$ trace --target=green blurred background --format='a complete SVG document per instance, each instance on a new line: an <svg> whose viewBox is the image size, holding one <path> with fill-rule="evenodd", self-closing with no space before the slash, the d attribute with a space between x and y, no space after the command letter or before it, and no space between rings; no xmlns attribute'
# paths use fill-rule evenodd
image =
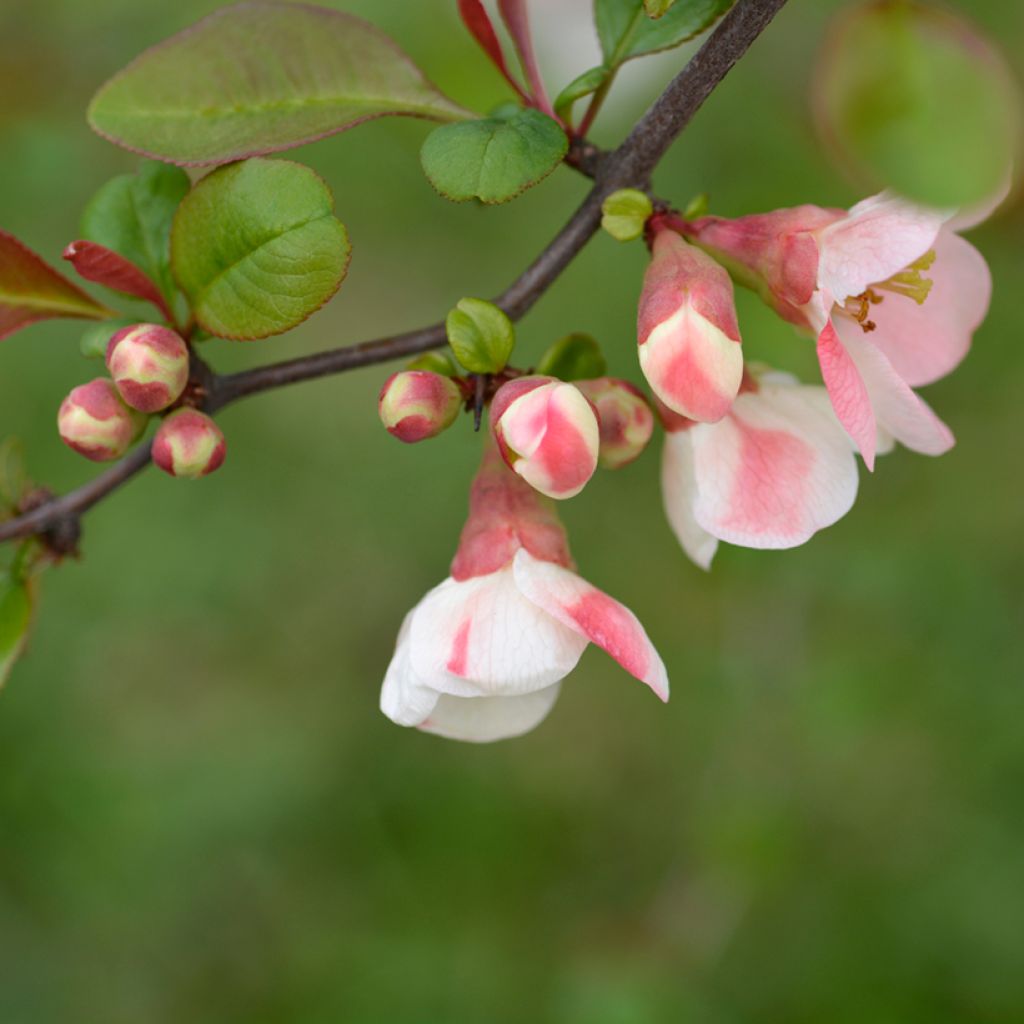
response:
<svg viewBox="0 0 1024 1024"><path fill-rule="evenodd" d="M489 747L454 744L391 725L377 710L378 689L403 612L444 575L460 528L477 442L465 428L425 446L402 447L381 431L373 406L385 367L265 395L223 413L230 460L218 475L194 485L149 472L87 517L83 560L48 574L30 651L0 698L0 1024L271 1024L499 1024L1024 1021L1024 666L1022 638L1022 208L1018 202L973 236L994 269L994 306L964 367L927 393L960 442L939 461L900 451L882 460L849 517L794 552L721 551L710 576L685 561L661 514L656 449L619 474L600 475L564 512L582 572L635 609L670 666L674 698L665 708L599 651L588 651L549 720L531 736ZM333 304L287 338L207 348L219 369L246 366L434 321L463 294L492 295L506 285L568 215L587 185L566 169L505 209L450 205L435 196L417 168L425 124L386 119L299 151L331 183L356 247L349 279ZM0 223L56 263L90 194L135 160L89 133L82 114L90 92L140 50L220 5L210 0L139 4L130 0L38 0L0 10ZM725 215L805 202L846 205L859 195L816 145L807 113L811 58L837 0L794 0L702 111L655 176L657 191L681 203L702 189ZM14 336L0 350L0 430L26 439L33 477L63 491L94 471L58 443L53 417L63 394L101 369L78 356L78 325L53 322ZM615 371L637 379L632 326L645 252L599 236L520 326L524 362L565 331L590 330L604 343ZM457 27L453 4L337 0L336 7L374 16L453 97L482 109L506 97L500 82ZM534 2L550 26L541 55L556 90L590 63L593 35L583 0ZM612 145L688 54L680 51L633 65L594 135ZM813 350L743 294L740 316L751 355L812 374ZM1024 9L1005 0L971 0L969 11L1015 61L1024 49Z"/></svg>

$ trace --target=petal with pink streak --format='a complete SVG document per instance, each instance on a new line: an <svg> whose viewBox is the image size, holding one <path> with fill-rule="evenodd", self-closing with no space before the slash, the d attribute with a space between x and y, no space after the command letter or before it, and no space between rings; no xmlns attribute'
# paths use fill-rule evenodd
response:
<svg viewBox="0 0 1024 1024"><path fill-rule="evenodd" d="M380 698L380 710L395 723L404 726L418 726L431 714L438 699L438 693L420 683L411 669L409 637L413 611L406 615L400 630L394 654L386 672Z"/></svg>
<svg viewBox="0 0 1024 1024"><path fill-rule="evenodd" d="M973 333L983 321L988 309L992 288L991 276L985 260L973 246L944 228L935 244L936 260L926 274L934 283L923 305L906 296L884 291L882 303L871 307L870 316L877 326L867 340L883 352L896 372L912 387L925 385L941 378L953 370L967 354ZM844 342L863 332L858 323L850 318L838 316L834 324Z"/></svg>
<svg viewBox="0 0 1024 1024"><path fill-rule="evenodd" d="M702 569L709 570L718 545L718 540L697 523L694 513L697 497L697 483L695 473L691 429L666 433L662 452L661 479L663 503L670 526L687 556Z"/></svg>
<svg viewBox="0 0 1024 1024"><path fill-rule="evenodd" d="M630 610L574 573L556 564L537 560L521 549L513 560L513 571L516 585L524 596L554 619L604 650L633 676L646 683L665 702L668 698L668 679L664 664L637 618Z"/></svg>
<svg viewBox="0 0 1024 1024"><path fill-rule="evenodd" d="M955 442L952 432L898 374L883 353L868 340L870 335L863 335L859 338L852 334L846 343L846 349L867 389L878 425L905 447L924 454L939 455L949 450Z"/></svg>
<svg viewBox="0 0 1024 1024"><path fill-rule="evenodd" d="M762 383L759 390L741 393L728 417L716 425L701 425L691 430L693 470L697 483L693 515L698 525L720 540L753 548L790 548L806 542L817 531L836 522L851 509L858 487L857 465L852 444L832 411L825 388Z"/></svg>
<svg viewBox="0 0 1024 1024"><path fill-rule="evenodd" d="M871 285L881 282L905 268L930 250L948 213L920 207L891 193L884 192L855 205L845 218L822 229L818 236L821 254L819 268L819 286L833 295L841 303L848 297L860 295Z"/></svg>
<svg viewBox="0 0 1024 1024"><path fill-rule="evenodd" d="M829 322L818 337L817 352L822 375L834 410L840 422L861 453L868 469L873 470L877 438L876 420L868 390L857 367L844 346L833 324Z"/></svg>
<svg viewBox="0 0 1024 1024"><path fill-rule="evenodd" d="M411 670L423 686L459 697L512 696L543 689L561 680L574 668L587 644L577 634L542 611L519 592L510 567L492 574L458 581L449 578L428 593L413 612L409 637Z"/></svg>
<svg viewBox="0 0 1024 1024"><path fill-rule="evenodd" d="M544 720L554 705L562 685L557 683L546 688L518 696L480 697L458 697L447 694L441 694L430 716L419 725L420 729L446 738L469 742L486 743L519 736L532 730Z"/></svg>

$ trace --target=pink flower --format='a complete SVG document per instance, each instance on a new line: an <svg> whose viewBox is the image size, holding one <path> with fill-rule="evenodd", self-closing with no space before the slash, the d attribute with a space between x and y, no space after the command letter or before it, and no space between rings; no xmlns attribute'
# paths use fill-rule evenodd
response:
<svg viewBox="0 0 1024 1024"><path fill-rule="evenodd" d="M406 617L381 692L381 711L397 723L465 741L486 742L518 735L535 727L553 707L562 679L572 671L589 641L597 644L665 701L668 697L668 680L662 661L633 613L574 573L565 534L551 506L507 467L490 444L471 491L470 512L449 577L426 595Z"/></svg>
<svg viewBox="0 0 1024 1024"><path fill-rule="evenodd" d="M494 396L490 413L492 429L502 455L509 466L535 489L552 498L561 499L572 497L581 491L597 467L600 439L599 423L593 406L575 386L550 377L533 376L514 379L503 385Z"/></svg>
<svg viewBox="0 0 1024 1024"><path fill-rule="evenodd" d="M988 211L951 219L948 213L926 209L884 192L859 203L848 212L807 206L734 220L706 217L687 225L687 236L730 266L739 280L755 288L785 319L816 334L822 374L836 413L871 469L877 447L891 437L913 450L934 455L947 451L955 441L948 428L912 389L946 376L966 356L972 335L987 313L991 290L990 272L979 252L955 233L978 222Z"/></svg>
<svg viewBox="0 0 1024 1024"><path fill-rule="evenodd" d="M786 373L766 372L756 377L747 375L740 393L727 416L714 424L701 424L663 412L666 429L662 468L663 499L669 521L688 557L707 570L720 540L752 548L789 548L806 542L816 531L837 521L852 507L859 479L853 447L830 407L825 388L801 385Z"/></svg>
<svg viewBox="0 0 1024 1024"><path fill-rule="evenodd" d="M739 389L744 365L731 281L727 272L706 254L667 228L655 233L651 261L646 272L638 310L638 336L640 367L658 398L673 411L696 421L713 422L724 417Z"/></svg>

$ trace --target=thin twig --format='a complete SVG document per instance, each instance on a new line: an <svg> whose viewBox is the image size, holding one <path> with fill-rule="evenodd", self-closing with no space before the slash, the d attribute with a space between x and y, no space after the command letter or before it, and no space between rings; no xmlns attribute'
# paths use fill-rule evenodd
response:
<svg viewBox="0 0 1024 1024"><path fill-rule="evenodd" d="M603 199L618 188L629 187L647 189L655 166L721 80L783 6L787 0L739 0L692 59L642 117L619 148L608 155L579 142L570 164L595 179L595 184L571 218L531 265L495 301L514 320L521 318L546 291L591 238L599 226ZM417 330L305 356L230 375L209 375L202 407L212 412L250 395L291 384L414 355L442 345L447 341L443 322ZM0 542L41 533L67 518L79 516L141 470L149 461L150 447L147 443L85 485L0 525Z"/></svg>

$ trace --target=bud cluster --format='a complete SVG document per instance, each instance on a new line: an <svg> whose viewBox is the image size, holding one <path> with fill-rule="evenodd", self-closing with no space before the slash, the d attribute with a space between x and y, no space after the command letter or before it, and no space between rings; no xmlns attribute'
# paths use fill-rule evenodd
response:
<svg viewBox="0 0 1024 1024"><path fill-rule="evenodd" d="M111 377L97 379L73 389L61 405L58 415L58 429L63 442L92 461L110 461L121 457L144 432L150 416L173 408L182 397L189 380L189 347L178 333L164 325L141 323L122 328L111 336L105 348L105 362ZM154 437L153 462L170 475L192 477L207 475L223 463L225 451L223 434L209 416L191 408L181 408L167 414Z"/></svg>

